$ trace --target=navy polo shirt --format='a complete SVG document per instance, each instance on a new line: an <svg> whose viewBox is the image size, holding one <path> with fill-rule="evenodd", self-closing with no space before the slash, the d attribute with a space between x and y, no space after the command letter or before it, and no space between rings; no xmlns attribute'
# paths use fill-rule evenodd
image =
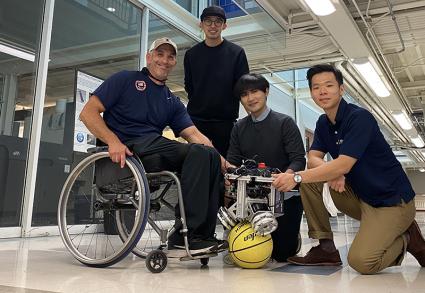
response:
<svg viewBox="0 0 425 293"><path fill-rule="evenodd" d="M167 86L155 84L147 75L145 71L122 71L113 75L105 81L97 88L93 94L99 97L100 100L105 108L103 118L108 127L117 135L122 142L126 142L130 140L151 135L162 135L162 132L166 126L170 126L176 136L184 129L193 125L185 107L179 99L171 93Z"/></svg>
<svg viewBox="0 0 425 293"><path fill-rule="evenodd" d="M334 159L341 155L349 156L357 160L349 173L345 175L348 183L360 199L374 207L393 206L401 203L402 200L407 203L415 196L413 189L406 175L380 130L376 120L371 113L364 109L352 104L349 104L342 98L337 112L335 125L332 124L325 114L320 116L316 126L313 143L311 149L330 154Z"/></svg>

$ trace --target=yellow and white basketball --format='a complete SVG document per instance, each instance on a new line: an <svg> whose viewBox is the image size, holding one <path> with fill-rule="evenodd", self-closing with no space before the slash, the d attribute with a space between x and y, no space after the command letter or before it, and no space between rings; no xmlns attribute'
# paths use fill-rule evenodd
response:
<svg viewBox="0 0 425 293"><path fill-rule="evenodd" d="M259 268L265 265L271 257L273 246L271 235L262 236L255 233L250 222L242 222L233 227L229 234L228 240L229 244L229 253L234 263L243 268Z"/></svg>

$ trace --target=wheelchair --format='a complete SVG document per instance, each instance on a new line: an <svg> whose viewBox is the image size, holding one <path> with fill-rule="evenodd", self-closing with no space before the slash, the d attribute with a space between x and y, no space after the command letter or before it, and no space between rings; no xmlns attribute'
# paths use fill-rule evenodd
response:
<svg viewBox="0 0 425 293"><path fill-rule="evenodd" d="M106 147L97 147L90 150L90 155L81 161L73 170L68 177L62 189L58 207L58 223L60 235L65 246L76 259L87 266L96 267L105 267L113 265L123 259L131 252L137 256L145 259L146 267L153 273L160 273L167 267L167 258L177 258L181 260L199 259L203 266L207 265L210 257L218 255L214 253L197 256L191 256L188 246L187 229L182 193L179 179L173 172L165 171L146 173L141 160L135 155L127 157L125 167L121 168L110 160ZM166 248L168 237L179 229L183 236L186 250L186 255L173 255L172 250L168 252ZM181 224L178 228L174 223L175 218L174 213L177 202L179 207ZM145 163L150 161L154 165L157 158L153 155L143 159ZM177 196L171 193L173 188Z"/></svg>

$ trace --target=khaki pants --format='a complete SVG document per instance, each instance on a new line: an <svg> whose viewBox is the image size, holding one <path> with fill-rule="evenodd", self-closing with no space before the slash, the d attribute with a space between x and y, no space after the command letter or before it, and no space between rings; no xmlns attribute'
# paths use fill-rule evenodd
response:
<svg viewBox="0 0 425 293"><path fill-rule="evenodd" d="M331 196L337 208L342 212L351 217L360 221L360 227L351 245L348 256L348 264L357 271L363 274L371 274L376 273L388 267L401 264L406 250L407 243L405 237L402 236L414 219L416 210L415 212L414 200L391 207L381 207L377 208L373 207L359 199L350 187L346 185L346 191L341 193L335 191L330 189ZM303 183L300 188L302 201L306 216L309 230L309 236L314 239L333 239L333 234L331 230L328 213L324 205L322 195L323 183Z"/></svg>

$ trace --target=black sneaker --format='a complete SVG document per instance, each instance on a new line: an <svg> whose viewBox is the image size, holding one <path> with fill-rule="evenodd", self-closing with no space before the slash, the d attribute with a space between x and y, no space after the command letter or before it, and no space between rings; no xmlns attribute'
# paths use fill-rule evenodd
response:
<svg viewBox="0 0 425 293"><path fill-rule="evenodd" d="M217 244L217 251L215 252L221 252L227 250L228 250L229 246L228 241L224 240L217 239L215 236L213 236L206 239L207 241L216 242Z"/></svg>
<svg viewBox="0 0 425 293"><path fill-rule="evenodd" d="M198 239L193 239L189 240L189 250L192 256L206 254L216 252L218 246L216 242L206 240ZM185 249L185 245L174 245L174 248L179 249Z"/></svg>
<svg viewBox="0 0 425 293"><path fill-rule="evenodd" d="M189 250L192 256L206 254L216 252L218 246L217 242L199 239L195 238L195 239L188 239L189 245ZM179 233L175 233L169 236L168 243L168 250L179 250L186 255L186 250L183 236Z"/></svg>

